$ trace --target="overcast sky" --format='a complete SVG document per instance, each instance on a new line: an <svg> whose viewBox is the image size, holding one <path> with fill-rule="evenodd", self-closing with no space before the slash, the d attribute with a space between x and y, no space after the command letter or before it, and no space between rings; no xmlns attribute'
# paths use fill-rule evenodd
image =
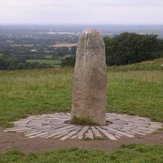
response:
<svg viewBox="0 0 163 163"><path fill-rule="evenodd" d="M0 24L163 24L163 0L0 0Z"/></svg>

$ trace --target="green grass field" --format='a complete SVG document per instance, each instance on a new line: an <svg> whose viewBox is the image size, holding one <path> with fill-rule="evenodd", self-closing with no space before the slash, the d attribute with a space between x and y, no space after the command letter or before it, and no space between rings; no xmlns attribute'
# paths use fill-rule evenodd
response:
<svg viewBox="0 0 163 163"><path fill-rule="evenodd" d="M44 57L47 59L52 59L52 55L45 55Z"/></svg>
<svg viewBox="0 0 163 163"><path fill-rule="evenodd" d="M73 69L69 68L54 68L50 69L38 70L4 71L0 71L0 126L6 127L9 126L10 122L29 115L34 114L49 113L53 112L70 111L71 107L71 93L72 87ZM107 112L114 112L125 113L149 117L154 120L159 121L163 121L163 70L151 70L153 71L142 70L132 71L134 70L125 71L121 70L117 71L113 71L111 67L108 71L108 76L107 107Z"/></svg>
<svg viewBox="0 0 163 163"><path fill-rule="evenodd" d="M37 59L39 60L35 59L37 60L30 59L26 61L29 63L31 63L36 62L41 64L42 63L48 64L52 66L59 65L61 65L61 61L59 60L54 60L50 59L46 58L48 59ZM48 56L47 55L47 57L48 57Z"/></svg>
<svg viewBox="0 0 163 163"><path fill-rule="evenodd" d="M113 71L121 71L119 70L123 71L127 71L131 70L131 71L146 70L150 71L157 70L163 70L163 59L161 58L162 59L157 59L149 61L146 61L142 62L129 65L125 66L112 66L110 69Z"/></svg>
<svg viewBox="0 0 163 163"><path fill-rule="evenodd" d="M71 96L73 73L73 68L51 68L53 69L8 71L0 71L0 126L5 127L10 127L10 122L33 114L51 113L65 111L70 111L71 107ZM107 85L108 83L107 98L107 112L114 112L131 114L149 117L154 120L159 121L163 121L163 70L159 66L163 63L163 59L162 59L140 63L138 68L135 69L136 64L125 66L108 68L108 78ZM133 163L144 162L154 162L161 163L163 160L163 146L134 145L130 145L121 148L117 151L113 153L109 153L100 151L88 151L79 149L57 150L42 154L24 154L17 151L13 151L2 154L0 154L0 162L5 163L7 162L14 163L20 162L25 163L29 162L34 163L56 162L60 163L74 163L72 162L86 163L117 162L124 163L129 162Z"/></svg>
<svg viewBox="0 0 163 163"><path fill-rule="evenodd" d="M32 154L34 153L28 154L24 154L18 151L11 151L4 154L0 154L0 162L3 163L8 163L6 162L13 163L116 163L162 163L163 159L163 146L155 145L156 146L138 145L128 145L130 146L125 146L120 148L117 152L111 153L104 152L100 151L91 151L83 150L75 148L67 150L57 150L45 153L46 154Z"/></svg>

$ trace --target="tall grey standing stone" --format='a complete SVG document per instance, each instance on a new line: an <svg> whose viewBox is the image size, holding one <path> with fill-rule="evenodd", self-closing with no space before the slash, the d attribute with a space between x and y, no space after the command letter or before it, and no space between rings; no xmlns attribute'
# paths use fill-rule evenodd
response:
<svg viewBox="0 0 163 163"><path fill-rule="evenodd" d="M96 124L103 125L106 123L105 115L106 109L106 91L107 77L106 66L105 45L103 39L100 33L93 29L87 29L85 30L84 30L79 39L77 49L75 68L74 72L74 76L72 96L72 120L75 119L79 119L79 120L83 119L91 121L91 122Z"/></svg>

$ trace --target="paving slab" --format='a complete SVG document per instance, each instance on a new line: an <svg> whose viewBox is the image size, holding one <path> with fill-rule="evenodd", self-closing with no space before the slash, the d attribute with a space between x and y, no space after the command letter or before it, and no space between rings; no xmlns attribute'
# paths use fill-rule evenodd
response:
<svg viewBox="0 0 163 163"><path fill-rule="evenodd" d="M51 138L63 140L72 139L83 139L87 138L92 139L96 139L97 137L102 138L107 138L111 140L116 140L123 136L125 136L131 138L136 137L134 136L139 135L143 136L154 132L163 127L163 124L159 122L153 122L148 118L128 115L124 114L110 113L106 113L106 118L107 124L102 126L85 125L85 126L81 125L77 125L69 123L67 123L71 121L71 114L62 112L61 113L47 114L30 116L24 119L21 119L17 121L13 122L14 126L13 128L8 128L3 131L6 132L15 132L19 134L20 133L29 138Z"/></svg>

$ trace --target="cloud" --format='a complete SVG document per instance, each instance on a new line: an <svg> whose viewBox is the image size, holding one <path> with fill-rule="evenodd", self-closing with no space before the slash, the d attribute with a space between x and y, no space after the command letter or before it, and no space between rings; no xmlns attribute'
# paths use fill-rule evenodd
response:
<svg viewBox="0 0 163 163"><path fill-rule="evenodd" d="M0 2L0 6L13 6L17 7L22 6L31 6L35 7L40 6L54 6L58 7L59 6L72 7L83 6L87 6L91 7L98 6L98 7L103 6L107 7L122 6L120 7L127 6L161 6L163 5L163 1L161 0L125 0L4 0L6 1L1 0Z"/></svg>
<svg viewBox="0 0 163 163"><path fill-rule="evenodd" d="M144 7L153 6L163 6L163 1L161 0L113 0L115 1L111 0L94 0L97 2L95 3L102 6L111 7L118 7L116 6L123 7L139 7L137 6L141 7L140 6ZM92 3L94 2L92 1L91 1Z"/></svg>
<svg viewBox="0 0 163 163"><path fill-rule="evenodd" d="M47 24L80 24L84 23L86 24L90 24L92 23L97 24L101 23L106 24L163 24L163 0L103 0L0 0L0 12L1 10L0 19L0 23L18 23Z"/></svg>

